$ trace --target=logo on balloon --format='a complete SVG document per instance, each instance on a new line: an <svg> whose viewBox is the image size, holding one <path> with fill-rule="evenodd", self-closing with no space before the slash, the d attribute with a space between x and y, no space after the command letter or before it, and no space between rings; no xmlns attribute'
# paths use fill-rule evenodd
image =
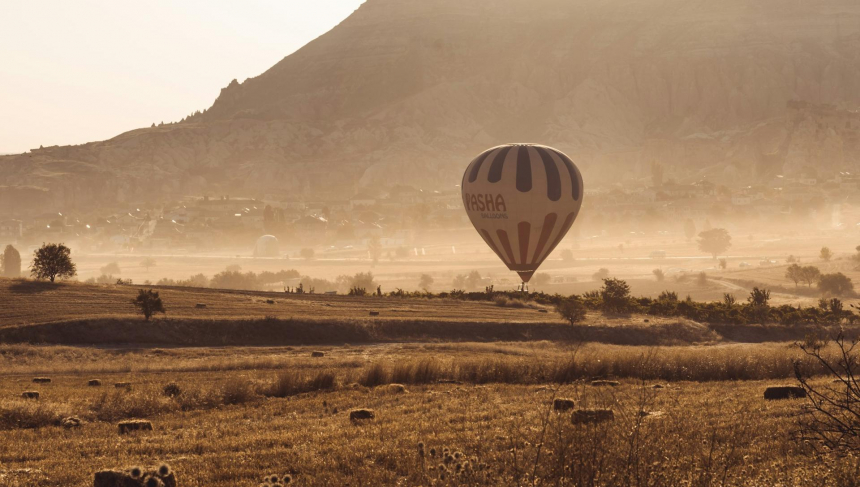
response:
<svg viewBox="0 0 860 487"><path fill-rule="evenodd" d="M481 211L481 218L487 218L496 219L500 218L507 219L507 207L504 198L501 194L471 194L465 193L463 196L465 208L469 211Z"/></svg>

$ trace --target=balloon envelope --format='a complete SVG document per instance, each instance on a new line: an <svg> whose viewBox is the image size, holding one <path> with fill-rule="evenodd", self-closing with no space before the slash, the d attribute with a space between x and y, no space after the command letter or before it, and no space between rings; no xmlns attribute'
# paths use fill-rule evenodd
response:
<svg viewBox="0 0 860 487"><path fill-rule="evenodd" d="M570 158L560 151L546 146L527 144L509 144L487 150L472 161L465 171L461 186L464 206L472 223L487 244L511 270L517 272L524 282L528 282L537 269L564 237L572 225L580 209L583 196L583 182L580 172Z"/></svg>

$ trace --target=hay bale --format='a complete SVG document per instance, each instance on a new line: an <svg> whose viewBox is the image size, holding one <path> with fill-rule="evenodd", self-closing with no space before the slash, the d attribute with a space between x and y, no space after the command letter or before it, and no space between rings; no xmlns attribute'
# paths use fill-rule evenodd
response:
<svg viewBox="0 0 860 487"><path fill-rule="evenodd" d="M324 357L325 355L325 353L321 351L312 351L311 353L311 357Z"/></svg>
<svg viewBox="0 0 860 487"><path fill-rule="evenodd" d="M799 398L803 398L807 397L807 393L801 386L782 385L784 386L771 386L766 388L764 392L764 399L769 400L777 400Z"/></svg>
<svg viewBox="0 0 860 487"><path fill-rule="evenodd" d="M616 387L620 385L620 382L611 380L605 380L599 379L597 380L593 380L591 383L592 386L599 387L606 387L604 386L612 387Z"/></svg>
<svg viewBox="0 0 860 487"><path fill-rule="evenodd" d="M270 299L267 299L266 302L268 304L275 304L275 301Z"/></svg>
<svg viewBox="0 0 860 487"><path fill-rule="evenodd" d="M541 308L537 310L539 313L548 313L548 310L543 308Z"/></svg>
<svg viewBox="0 0 860 487"><path fill-rule="evenodd" d="M51 379L46 377L35 377L37 378L33 378L32 382L35 383L51 383Z"/></svg>
<svg viewBox="0 0 860 487"><path fill-rule="evenodd" d="M614 412L610 409L576 409L571 416L571 422L574 424L595 424L614 420Z"/></svg>
<svg viewBox="0 0 860 487"><path fill-rule="evenodd" d="M119 434L125 434L132 431L152 431L153 429L152 422L145 420L132 419L119 422L118 424Z"/></svg>
<svg viewBox="0 0 860 487"><path fill-rule="evenodd" d="M88 381L87 385L91 387L98 387L102 385L101 381L98 379L92 379Z"/></svg>
<svg viewBox="0 0 860 487"><path fill-rule="evenodd" d="M650 387L653 389L662 389L666 387L662 384L655 384Z"/></svg>
<svg viewBox="0 0 860 487"><path fill-rule="evenodd" d="M402 384L393 383L388 385L388 388L389 392L396 393L406 393L407 391L406 387Z"/></svg>
<svg viewBox="0 0 860 487"><path fill-rule="evenodd" d="M375 418L375 412L371 409L354 409L349 412L349 419L352 421L370 420Z"/></svg>
<svg viewBox="0 0 860 487"><path fill-rule="evenodd" d="M148 468L146 469L138 467L122 470L103 470L95 473L93 487L139 487L146 486L148 481L157 486L170 487L176 487L177 483L175 473L166 466L156 468ZM167 473L163 475L162 467L167 467ZM151 481L148 479L155 479Z"/></svg>
<svg viewBox="0 0 860 487"><path fill-rule="evenodd" d="M130 389L131 387L131 383L129 382L118 382L114 384L116 388L123 388Z"/></svg>
<svg viewBox="0 0 860 487"><path fill-rule="evenodd" d="M558 411L566 411L574 408L575 404L574 400L567 398L555 398L553 401L553 410Z"/></svg>
<svg viewBox="0 0 860 487"><path fill-rule="evenodd" d="M41 394L37 391L24 391L22 394L22 398L27 399L39 399Z"/></svg>
<svg viewBox="0 0 860 487"><path fill-rule="evenodd" d="M379 316L380 313L377 311L370 311L369 314L371 316Z"/></svg>
<svg viewBox="0 0 860 487"><path fill-rule="evenodd" d="M67 429L79 428L84 423L78 417L72 416L61 419L61 426Z"/></svg>
<svg viewBox="0 0 860 487"><path fill-rule="evenodd" d="M207 305L202 303L197 303L194 308L201 309L207 308Z"/></svg>

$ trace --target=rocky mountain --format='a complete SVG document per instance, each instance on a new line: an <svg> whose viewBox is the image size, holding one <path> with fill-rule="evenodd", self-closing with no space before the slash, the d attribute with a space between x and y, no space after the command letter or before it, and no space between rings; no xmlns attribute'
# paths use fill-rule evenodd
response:
<svg viewBox="0 0 860 487"><path fill-rule="evenodd" d="M860 160L845 148L852 131L798 136L797 111L788 105L795 100L850 113L860 105L860 2L849 0L473 0L367 0L350 18L255 78L229 84L210 108L181 122L132 131L102 142L34 150L27 154L0 157L0 206L34 200L45 205L78 205L171 198L184 194L221 193L310 197L351 194L361 187L405 183L429 189L449 188L456 184L472 156L489 146L512 141L541 142L566 151L581 165L587 184L615 183L647 176L651 162L660 161L679 177L759 178L806 165L856 169Z"/></svg>

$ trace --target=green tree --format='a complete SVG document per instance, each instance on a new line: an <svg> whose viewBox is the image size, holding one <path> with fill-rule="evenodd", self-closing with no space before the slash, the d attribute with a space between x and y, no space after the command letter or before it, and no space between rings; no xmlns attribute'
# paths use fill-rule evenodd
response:
<svg viewBox="0 0 860 487"><path fill-rule="evenodd" d="M57 278L68 278L76 276L76 266L72 261L70 256L71 250L62 243L60 244L44 244L34 252L34 258L31 268L31 274L37 279L49 279L52 283Z"/></svg>
<svg viewBox="0 0 860 487"><path fill-rule="evenodd" d="M314 255L314 250L311 248L302 248L299 255L307 261L309 261L313 259Z"/></svg>
<svg viewBox="0 0 860 487"><path fill-rule="evenodd" d="M843 274L841 273L834 273L821 275L818 282L818 287L822 294L829 296L843 296L851 294L854 292L854 287L851 279Z"/></svg>
<svg viewBox="0 0 860 487"><path fill-rule="evenodd" d="M572 325L581 322L586 316L586 308L583 302L573 295L572 297L559 301L555 308L557 313L559 314Z"/></svg>
<svg viewBox="0 0 860 487"><path fill-rule="evenodd" d="M606 268L600 268L597 272L592 275L592 278L596 281L604 280L609 277L610 271Z"/></svg>
<svg viewBox="0 0 860 487"><path fill-rule="evenodd" d="M795 263L787 267L785 274L785 278L794 282L797 288L798 283L803 280L803 268Z"/></svg>
<svg viewBox="0 0 860 487"><path fill-rule="evenodd" d="M715 260L718 255L726 251L731 245L731 238L726 229L720 228L716 228L704 231L699 233L698 246L701 251L711 254Z"/></svg>
<svg viewBox="0 0 860 487"><path fill-rule="evenodd" d="M20 277L21 269L21 260L20 253L11 245L7 245L4 251L0 256L0 275L11 278L15 278Z"/></svg>
<svg viewBox="0 0 860 487"><path fill-rule="evenodd" d="M428 274L421 274L419 282L419 288L426 291L433 285L434 281L433 277Z"/></svg>
<svg viewBox="0 0 860 487"><path fill-rule="evenodd" d="M652 272L658 282L660 282L664 281L665 277L665 276L664 272L660 269L654 269Z"/></svg>
<svg viewBox="0 0 860 487"><path fill-rule="evenodd" d="M802 280L807 283L808 287L811 287L811 284L818 281L821 275L820 271L817 267L813 266L803 266L801 269Z"/></svg>
<svg viewBox="0 0 860 487"><path fill-rule="evenodd" d="M149 257L145 257L141 262L140 265L145 268L147 272L148 272L151 267L155 267L156 266L156 262L153 258Z"/></svg>
<svg viewBox="0 0 860 487"><path fill-rule="evenodd" d="M685 236L688 242L692 241L692 240L696 235L696 225L692 219L687 219L684 224L684 230Z"/></svg>
<svg viewBox="0 0 860 487"><path fill-rule="evenodd" d="M603 303L604 310L609 311L622 312L626 311L629 306L630 288L628 284L624 281L616 278L608 278L603 279L604 285L600 291L600 295Z"/></svg>
<svg viewBox="0 0 860 487"><path fill-rule="evenodd" d="M563 249L561 253L561 257L563 261L569 262L574 260L574 256L572 250L568 249Z"/></svg>
<svg viewBox="0 0 860 487"><path fill-rule="evenodd" d="M821 260L824 260L825 262L829 262L833 256L833 255L832 251L826 246L821 248L819 256Z"/></svg>
<svg viewBox="0 0 860 487"><path fill-rule="evenodd" d="M164 314L166 312L162 301L157 291L140 289L137 297L132 302L140 311L148 322L154 313L160 313Z"/></svg>

